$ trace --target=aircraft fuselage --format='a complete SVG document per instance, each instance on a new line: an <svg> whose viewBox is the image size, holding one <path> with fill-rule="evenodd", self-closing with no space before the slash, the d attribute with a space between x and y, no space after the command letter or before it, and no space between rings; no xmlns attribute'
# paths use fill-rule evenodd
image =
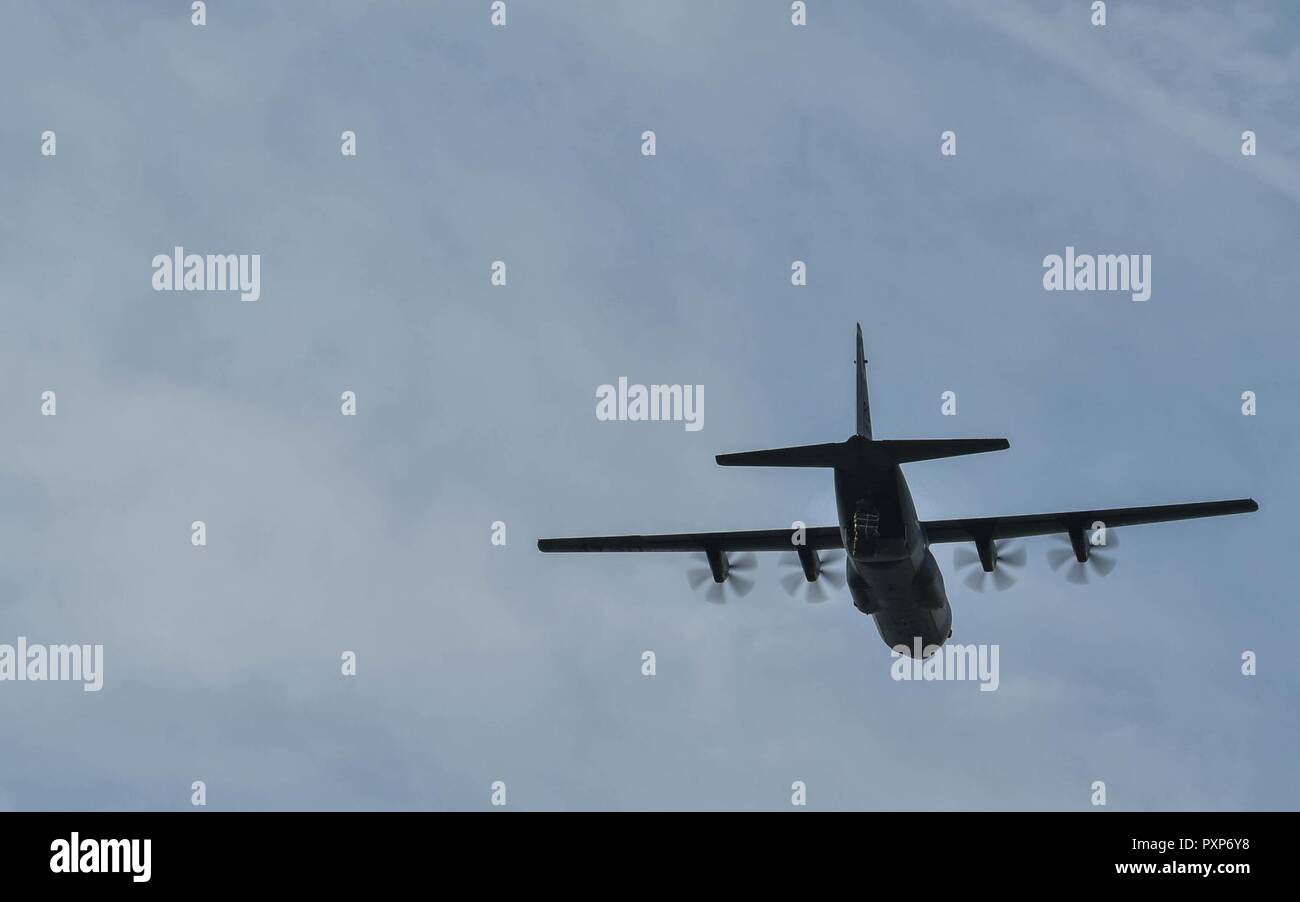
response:
<svg viewBox="0 0 1300 902"><path fill-rule="evenodd" d="M859 467L834 469L839 523L847 557L846 579L856 608L874 618L880 636L892 649L903 645L910 653L918 639L921 648L942 646L951 633L952 615L940 570L929 548L901 467L883 456L870 455Z"/></svg>

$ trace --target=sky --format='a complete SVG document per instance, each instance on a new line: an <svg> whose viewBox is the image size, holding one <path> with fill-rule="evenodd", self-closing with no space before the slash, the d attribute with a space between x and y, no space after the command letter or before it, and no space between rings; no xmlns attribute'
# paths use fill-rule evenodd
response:
<svg viewBox="0 0 1300 902"><path fill-rule="evenodd" d="M493 782L507 785L507 809L791 809L792 783L803 782L809 810L1091 809L1098 780L1110 809L1295 809L1298 805L1295 616L1296 284L1300 276L1300 16L1290 4L1113 3L1097 28L1087 2L810 3L805 27L792 26L789 2L507 2L507 26L492 27L488 2L210 2L201 28L185 3L6 3L0 37L0 425L0 642L103 644L104 686L0 681L0 809L189 809L199 780L209 809L490 809ZM718 469L714 453L842 440L853 431L853 328L865 331L876 438L1008 437L1010 451L905 467L922 519L1256 497L1256 515L1125 529L1114 572L1080 587L1048 568L1049 538L1025 540L1030 562L1009 591L974 594L953 569L953 546L936 547L954 613L954 642L998 645L1001 685L892 680L890 651L843 590L819 606L784 594L777 560L763 560L749 596L713 606L689 587L679 555L540 555L539 536L833 525L833 483L827 471ZM1043 258L1065 251L1152 255L1152 296L1043 290ZM151 260L178 245L198 254L260 254L261 294L153 291ZM596 390L618 380L704 386L704 426L597 420ZM807 263L807 285L791 285L791 261ZM340 415L342 392L355 392L357 415ZM495 260L507 263L507 285L489 282ZM1241 154L1244 130L1257 133L1257 155ZM356 133L356 156L339 152L344 130Z"/></svg>

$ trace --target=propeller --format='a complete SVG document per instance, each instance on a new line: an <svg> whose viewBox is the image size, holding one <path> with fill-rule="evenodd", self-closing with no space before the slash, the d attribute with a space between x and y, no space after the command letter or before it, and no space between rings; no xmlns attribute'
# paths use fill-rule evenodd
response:
<svg viewBox="0 0 1300 902"><path fill-rule="evenodd" d="M1056 541L1064 543L1066 547L1050 549L1047 553L1048 563L1054 571L1060 571L1063 566L1070 564L1065 573L1066 579L1074 584L1087 584L1089 580L1089 571L1094 570L1102 577L1109 575L1118 562L1108 553L1119 546L1118 537L1114 531L1107 529L1105 545L1093 545L1089 536L1083 538L1087 543L1087 562L1079 562L1070 539L1062 536L1056 536Z"/></svg>
<svg viewBox="0 0 1300 902"><path fill-rule="evenodd" d="M754 580L741 574L757 568L757 557L750 552L730 558L725 558L724 581L720 582L713 579L713 572L706 554L696 553L691 555L691 559L699 562L703 565L687 571L688 582L693 590L698 590L708 582L713 581L704 592L705 599L712 603L719 604L726 603L730 597L747 595L755 585Z"/></svg>
<svg viewBox="0 0 1300 902"><path fill-rule="evenodd" d="M803 597L807 603L820 603L826 601L830 596L822 584L825 580L838 589L845 585L845 576L841 570L839 556L834 554L820 554L816 556L818 578L812 582L808 580L798 553L788 552L781 557L780 565L786 572L782 576L780 581L787 594L797 598L801 586L804 586Z"/></svg>
<svg viewBox="0 0 1300 902"><path fill-rule="evenodd" d="M1003 591L1015 583L1015 577L1004 568L1019 569L1026 564L1026 554L1023 547L1006 541L993 543L994 570L990 573L983 569L979 556L976 552L964 547L957 548L954 553L954 565L958 570L975 566L962 582L976 592L984 592L990 580L997 591Z"/></svg>

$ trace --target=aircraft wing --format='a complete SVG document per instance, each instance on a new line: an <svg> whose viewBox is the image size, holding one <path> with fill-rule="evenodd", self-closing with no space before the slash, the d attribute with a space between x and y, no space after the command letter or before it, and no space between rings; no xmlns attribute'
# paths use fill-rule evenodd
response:
<svg viewBox="0 0 1300 902"><path fill-rule="evenodd" d="M922 525L930 543L941 543L1034 536L1069 532L1073 529L1089 530L1094 522L1100 521L1108 528L1252 512L1259 510L1254 499L1236 499L1224 501L1063 512L1011 516L924 521Z"/></svg>
<svg viewBox="0 0 1300 902"><path fill-rule="evenodd" d="M602 536L540 539L537 546L541 552L601 552L780 551L795 550L793 529L786 528L769 530L643 535ZM825 527L808 527L805 531L805 546L815 550L837 549L843 547L839 526Z"/></svg>

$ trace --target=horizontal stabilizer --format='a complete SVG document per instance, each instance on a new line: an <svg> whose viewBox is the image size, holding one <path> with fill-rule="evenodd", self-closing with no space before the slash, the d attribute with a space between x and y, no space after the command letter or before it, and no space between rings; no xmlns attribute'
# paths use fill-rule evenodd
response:
<svg viewBox="0 0 1300 902"><path fill-rule="evenodd" d="M994 439L934 439L912 440L885 440L873 442L896 463L903 463L952 457L993 451L1008 450L1009 441L1001 437Z"/></svg>
<svg viewBox="0 0 1300 902"><path fill-rule="evenodd" d="M844 465L849 458L846 443L827 443L822 444L716 455L716 462L722 466L765 467L834 467Z"/></svg>
<svg viewBox="0 0 1300 902"><path fill-rule="evenodd" d="M855 435L846 442L831 443L716 455L717 464L724 466L765 467L802 467L849 468L868 463L903 463L1008 449L1010 443L1004 439L871 440Z"/></svg>

